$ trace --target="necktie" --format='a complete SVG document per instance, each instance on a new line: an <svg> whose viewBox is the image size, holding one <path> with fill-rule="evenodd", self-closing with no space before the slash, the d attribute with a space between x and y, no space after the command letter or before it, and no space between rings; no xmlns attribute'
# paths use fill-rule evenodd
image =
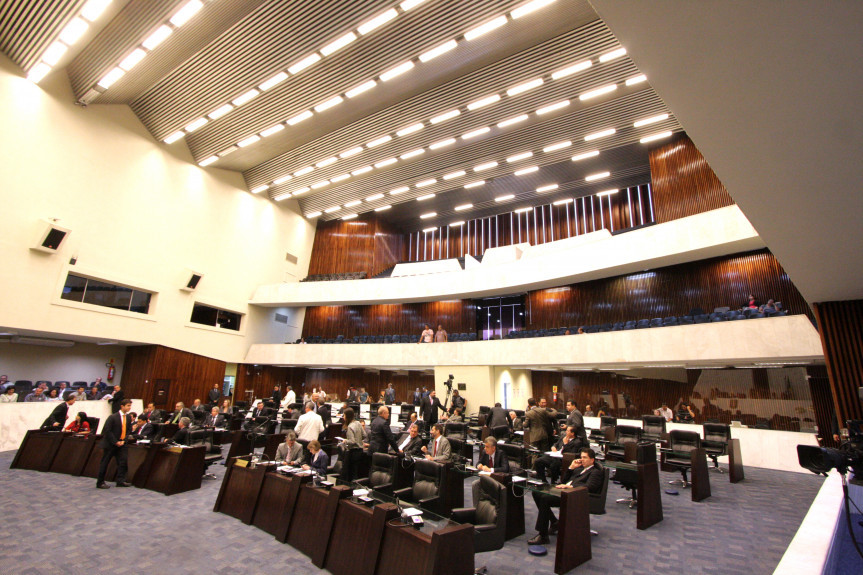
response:
<svg viewBox="0 0 863 575"><path fill-rule="evenodd" d="M433 450L433 457L437 456L436 455L436 447L437 449L438 440L436 439L434 443Z"/></svg>
<svg viewBox="0 0 863 575"><path fill-rule="evenodd" d="M122 424L121 435L120 440L124 440L126 435L126 417L125 415L121 413L121 426Z"/></svg>

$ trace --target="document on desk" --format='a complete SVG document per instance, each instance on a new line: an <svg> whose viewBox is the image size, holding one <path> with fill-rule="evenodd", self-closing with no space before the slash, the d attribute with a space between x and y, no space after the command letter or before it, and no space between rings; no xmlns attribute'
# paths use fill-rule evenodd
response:
<svg viewBox="0 0 863 575"><path fill-rule="evenodd" d="M562 452L558 451L549 451L544 453L546 454L544 455L549 455L549 456L562 459L563 455Z"/></svg>
<svg viewBox="0 0 863 575"><path fill-rule="evenodd" d="M420 515L424 512L420 509L411 507L408 507L403 509L403 514L406 516L411 517L416 515Z"/></svg>

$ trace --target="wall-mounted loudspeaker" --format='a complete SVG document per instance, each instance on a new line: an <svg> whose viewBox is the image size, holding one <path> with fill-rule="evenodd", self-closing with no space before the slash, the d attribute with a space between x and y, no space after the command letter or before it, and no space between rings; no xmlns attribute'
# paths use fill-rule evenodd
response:
<svg viewBox="0 0 863 575"><path fill-rule="evenodd" d="M187 270L187 273L185 277L185 284L180 290L191 292L196 290L200 282L203 277L202 273Z"/></svg>
<svg viewBox="0 0 863 575"><path fill-rule="evenodd" d="M71 230L58 225L54 222L50 221L40 220L37 225L37 231L35 244L30 248L33 250L48 253L54 253L58 252L61 246L71 232Z"/></svg>

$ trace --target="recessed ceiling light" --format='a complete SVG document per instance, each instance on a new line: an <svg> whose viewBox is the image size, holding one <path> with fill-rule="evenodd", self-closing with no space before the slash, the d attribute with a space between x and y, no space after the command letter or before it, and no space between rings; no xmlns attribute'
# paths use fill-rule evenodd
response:
<svg viewBox="0 0 863 575"><path fill-rule="evenodd" d="M385 205L383 206L382 206L375 208L374 212L379 212L387 210L391 208L393 206L389 205Z"/></svg>
<svg viewBox="0 0 863 575"><path fill-rule="evenodd" d="M260 133L262 137L268 137L283 130L285 128L284 124L277 124L265 130Z"/></svg>
<svg viewBox="0 0 863 575"><path fill-rule="evenodd" d="M352 171L351 172L351 176L356 176L369 172L373 170L373 168L371 165L367 165Z"/></svg>
<svg viewBox="0 0 863 575"><path fill-rule="evenodd" d="M238 107L256 97L260 92L254 88L241 95L232 101L233 105Z"/></svg>
<svg viewBox="0 0 863 575"><path fill-rule="evenodd" d="M396 195L409 191L409 187L407 186L403 186L394 189L390 191L390 195Z"/></svg>
<svg viewBox="0 0 863 575"><path fill-rule="evenodd" d="M314 165L318 168L322 168L337 162L338 158L334 156L323 159Z"/></svg>
<svg viewBox="0 0 863 575"><path fill-rule="evenodd" d="M471 131L462 135L462 139L470 139L489 132L491 128L487 127L483 127Z"/></svg>
<svg viewBox="0 0 863 575"><path fill-rule="evenodd" d="M308 214L306 214L306 218L312 219L320 216L321 214L322 216L322 212L318 211L316 211Z"/></svg>
<svg viewBox="0 0 863 575"><path fill-rule="evenodd" d="M431 124L436 124L460 115L460 111L458 109L454 109L439 115L431 118L430 121Z"/></svg>
<svg viewBox="0 0 863 575"><path fill-rule="evenodd" d="M419 57L420 61L425 62L429 61L453 49L457 46L457 42L453 39L423 53Z"/></svg>
<svg viewBox="0 0 863 575"><path fill-rule="evenodd" d="M502 121L497 124L497 127L501 128L518 123L524 121L528 119L528 114L521 114L523 115L516 116Z"/></svg>
<svg viewBox="0 0 863 575"><path fill-rule="evenodd" d="M324 210L324 213L333 213L340 210L341 208L341 206L333 206Z"/></svg>
<svg viewBox="0 0 863 575"><path fill-rule="evenodd" d="M385 135L369 142L366 145L367 148L373 148L388 142L392 140L392 137L388 135Z"/></svg>
<svg viewBox="0 0 863 575"><path fill-rule="evenodd" d="M434 227L429 227L431 228L422 229L423 233L429 233L434 232L438 230L438 228Z"/></svg>
<svg viewBox="0 0 863 575"><path fill-rule="evenodd" d="M69 46L73 45L85 33L89 26L85 20L76 17L70 21L59 35L59 39ZM166 28L168 26L162 26Z"/></svg>
<svg viewBox="0 0 863 575"><path fill-rule="evenodd" d="M454 227L461 226L465 224L465 221L461 220L463 221L458 221L452 222L448 225L451 227Z"/></svg>
<svg viewBox="0 0 863 575"><path fill-rule="evenodd" d="M478 180L480 181L475 181L467 184L463 187L466 189L470 189L472 188L481 186L485 184L485 180Z"/></svg>
<svg viewBox="0 0 863 575"><path fill-rule="evenodd" d="M468 110L473 110L481 108L494 103L500 100L500 95L494 94L495 95L488 96L479 100L472 102L467 105Z"/></svg>
<svg viewBox="0 0 863 575"><path fill-rule="evenodd" d="M230 112L234 107L230 104L225 104L207 115L210 119L214 120L219 118L225 115Z"/></svg>
<svg viewBox="0 0 863 575"><path fill-rule="evenodd" d="M136 48L125 58L120 62L119 67L127 71L130 70L145 57L147 53L143 50L139 48ZM51 63L46 56L50 56L47 51L42 59L50 63ZM56 61L52 63L56 64Z"/></svg>
<svg viewBox="0 0 863 575"><path fill-rule="evenodd" d="M185 136L185 132L180 130L171 134L163 140L167 144L171 144L177 141Z"/></svg>
<svg viewBox="0 0 863 575"><path fill-rule="evenodd" d="M433 178L429 179L427 179L416 183L414 187L419 188L426 187L435 183L437 183L437 180Z"/></svg>
<svg viewBox="0 0 863 575"><path fill-rule="evenodd" d="M551 184L544 186L537 188L536 187L536 192L541 193L558 189L558 184Z"/></svg>
<svg viewBox="0 0 863 575"><path fill-rule="evenodd" d="M293 173L294 177L300 177L307 174L312 172L315 169L311 166L307 166L300 169Z"/></svg>
<svg viewBox="0 0 863 575"><path fill-rule="evenodd" d="M362 204L362 200L355 200L347 203L343 205L345 206L343 207L348 208L356 206Z"/></svg>
<svg viewBox="0 0 863 575"><path fill-rule="evenodd" d="M473 207L473 204L464 204L457 206L453 209L456 211L461 211L469 209Z"/></svg>
<svg viewBox="0 0 863 575"><path fill-rule="evenodd" d="M28 72L27 79L32 82L38 84L51 70L51 66L44 62L39 62Z"/></svg>
<svg viewBox="0 0 863 575"><path fill-rule="evenodd" d="M506 158L507 163L514 163L514 162L529 158L533 156L532 152L528 151L523 153L517 154Z"/></svg>
<svg viewBox="0 0 863 575"><path fill-rule="evenodd" d="M514 213L523 213L531 211L534 208L528 207L524 207L526 208L521 208L513 210Z"/></svg>
<svg viewBox="0 0 863 575"><path fill-rule="evenodd" d="M299 61L290 67L288 68L288 72L293 75L299 72L317 62L322 58L318 53L314 53Z"/></svg>
<svg viewBox="0 0 863 575"><path fill-rule="evenodd" d="M381 168L395 163L399 160L398 159L394 157L390 157L392 158L385 159L375 163L374 166L376 168Z"/></svg>
<svg viewBox="0 0 863 575"><path fill-rule="evenodd" d="M356 213L351 213L353 214L348 214L342 217L341 219L344 220L349 220L354 219L358 217L358 214Z"/></svg>
<svg viewBox="0 0 863 575"><path fill-rule="evenodd" d="M531 173L538 171L539 167L537 166L530 166L532 167L525 168L514 172L514 175L519 176L525 175Z"/></svg>
<svg viewBox="0 0 863 575"><path fill-rule="evenodd" d="M277 85L288 78L288 74L285 72L279 72L279 73L270 78L262 83L258 88L262 91L266 91Z"/></svg>
<svg viewBox="0 0 863 575"><path fill-rule="evenodd" d="M552 78L555 80L571 75L590 68L592 66L592 62L589 60L585 60L552 73Z"/></svg>
<svg viewBox="0 0 863 575"><path fill-rule="evenodd" d="M344 173L330 178L330 182L334 183L342 181L350 178L351 177L349 173Z"/></svg>
<svg viewBox="0 0 863 575"><path fill-rule="evenodd" d="M517 19L535 11L548 5L556 0L533 0L511 11L510 14L513 19Z"/></svg>
<svg viewBox="0 0 863 575"><path fill-rule="evenodd" d="M335 96L315 106L314 110L319 113L323 111L333 107L343 102L343 98L340 96Z"/></svg>
<svg viewBox="0 0 863 575"><path fill-rule="evenodd" d="M236 145L232 145L223 151L219 153L219 157L224 157L234 152L238 149L239 149Z"/></svg>
<svg viewBox="0 0 863 575"><path fill-rule="evenodd" d="M400 156L401 159L406 159L420 155L424 153L425 153L425 149L421 148L419 148L405 153Z"/></svg>
<svg viewBox="0 0 863 575"><path fill-rule="evenodd" d="M484 163L476 166L472 169L476 172L478 172L490 169L495 167L499 165L496 161L492 161L490 162Z"/></svg>
<svg viewBox="0 0 863 575"><path fill-rule="evenodd" d="M348 32L348 33L338 38L320 49L321 54L327 56L356 40L357 36L352 32Z"/></svg>
<svg viewBox="0 0 863 575"><path fill-rule="evenodd" d="M187 133L191 133L206 124L208 121L205 117L201 117L187 125L184 128Z"/></svg>
<svg viewBox="0 0 863 575"><path fill-rule="evenodd" d="M637 128L665 120L669 118L668 112L663 114L657 115L634 122L633 127Z"/></svg>
<svg viewBox="0 0 863 575"><path fill-rule="evenodd" d="M453 138L450 138L433 143L429 145L429 149L433 150L444 147L448 146L455 143L457 141Z"/></svg>
<svg viewBox="0 0 863 575"><path fill-rule="evenodd" d="M402 74L408 71L414 67L414 62L409 60L397 66L386 71L380 75L380 79L385 82Z"/></svg>
<svg viewBox="0 0 863 575"><path fill-rule="evenodd" d="M266 190L269 189L269 185L264 184L256 187L251 190L251 193L256 194Z"/></svg>
<svg viewBox="0 0 863 575"><path fill-rule="evenodd" d="M330 182L329 180L321 180L310 185L311 189L319 189L327 186L331 183Z"/></svg>
<svg viewBox="0 0 863 575"><path fill-rule="evenodd" d="M91 22L95 21L111 3L112 0L89 0L82 9L81 14L82 17Z"/></svg>
<svg viewBox="0 0 863 575"><path fill-rule="evenodd" d="M236 145L241 148L246 147L255 143L261 139L258 135L255 134L242 140Z"/></svg>
<svg viewBox="0 0 863 575"><path fill-rule="evenodd" d="M405 0L398 6L405 12L426 1L424 0Z"/></svg>
<svg viewBox="0 0 863 575"><path fill-rule="evenodd" d="M665 138L670 137L673 133L670 131L663 132L647 136L640 139L640 143L646 143Z"/></svg>
<svg viewBox="0 0 863 575"><path fill-rule="evenodd" d="M346 96L349 98L353 98L362 93L376 86L377 82L374 80L369 80L346 92Z"/></svg>
<svg viewBox="0 0 863 575"><path fill-rule="evenodd" d="M479 37L495 29L504 25L507 21L506 16L500 16L467 31L464 35L466 40L470 41Z"/></svg>
<svg viewBox="0 0 863 575"><path fill-rule="evenodd" d="M307 110L287 120L287 124L294 125L303 121L313 116L313 114L311 111Z"/></svg>
<svg viewBox="0 0 863 575"><path fill-rule="evenodd" d="M630 86L634 85L639 84L646 81L647 80L646 75L642 74L628 79L625 81L626 86Z"/></svg>
<svg viewBox="0 0 863 575"><path fill-rule="evenodd" d="M173 30L166 25L162 25L156 30L146 39L142 43L143 47L151 51L169 36L172 34ZM60 39L63 39L62 35Z"/></svg>
<svg viewBox="0 0 863 575"><path fill-rule="evenodd" d="M513 194L509 194L501 196L495 198L496 203L497 202L501 202L513 199L516 196Z"/></svg>
<svg viewBox="0 0 863 575"><path fill-rule="evenodd" d="M430 193L432 194L427 194L416 198L418 202L419 201L424 201L435 197L435 193Z"/></svg>
<svg viewBox="0 0 863 575"><path fill-rule="evenodd" d="M391 8L365 22L358 27L358 30L360 34L364 35L370 32L396 17L399 13L393 8Z"/></svg>
<svg viewBox="0 0 863 575"><path fill-rule="evenodd" d="M218 160L218 156L214 155L205 159L199 163L199 166L204 167L205 167L217 161Z"/></svg>
<svg viewBox="0 0 863 575"><path fill-rule="evenodd" d="M195 15L203 6L203 3L198 0L191 0L169 19L172 25L179 28Z"/></svg>
<svg viewBox="0 0 863 575"><path fill-rule="evenodd" d="M125 74L125 71L118 67L115 67L98 82L97 84L103 88L107 89L120 78Z"/></svg>
<svg viewBox="0 0 863 575"><path fill-rule="evenodd" d="M300 195L300 194L308 192L311 188L307 186L306 186L293 191L292 194L294 196Z"/></svg>
<svg viewBox="0 0 863 575"><path fill-rule="evenodd" d="M607 172L602 172L589 175L584 178L587 182L605 178L609 176L611 172L605 171Z"/></svg>
<svg viewBox="0 0 863 575"><path fill-rule="evenodd" d="M293 179L293 175L286 175L281 177L274 180L274 185L279 185Z"/></svg>
<svg viewBox="0 0 863 575"><path fill-rule="evenodd" d="M423 129L424 125L421 123L417 123L397 131L396 134L398 137L402 137L418 131Z"/></svg>
<svg viewBox="0 0 863 575"><path fill-rule="evenodd" d="M511 97L527 91L539 86L540 86L544 83L542 78L537 78L515 86L506 90L507 95Z"/></svg>
<svg viewBox="0 0 863 575"><path fill-rule="evenodd" d="M543 153L549 153L572 146L572 141L565 141L561 142L547 146L547 147L543 148Z"/></svg>
<svg viewBox="0 0 863 575"><path fill-rule="evenodd" d="M591 151L576 155L572 157L572 161L580 161L589 158L594 157L599 155L599 150L593 150Z"/></svg>
<svg viewBox="0 0 863 575"><path fill-rule="evenodd" d="M606 94L617 90L617 84L609 84L593 90L584 93L579 96L580 100L584 101Z"/></svg>
<svg viewBox="0 0 863 575"><path fill-rule="evenodd" d="M356 155L362 152L364 148L357 146L339 154L339 157L343 159Z"/></svg>
<svg viewBox="0 0 863 575"><path fill-rule="evenodd" d="M626 54L626 49L621 47L617 49L610 52L604 54L599 57L599 61L602 63L608 62L620 57Z"/></svg>
<svg viewBox="0 0 863 575"><path fill-rule="evenodd" d="M553 205L561 205L573 202L573 198L566 198L568 199L564 199L553 202Z"/></svg>
<svg viewBox="0 0 863 575"><path fill-rule="evenodd" d="M595 195L600 197L609 196L618 193L619 189L608 189L610 190L606 190L599 192L598 191Z"/></svg>
<svg viewBox="0 0 863 575"><path fill-rule="evenodd" d="M463 169L458 171L443 175L443 180L448 180L452 179L466 175L466 173Z"/></svg>
<svg viewBox="0 0 863 575"><path fill-rule="evenodd" d="M569 100L563 100L563 101L552 104L541 108L535 111L537 115L542 115L565 107L569 106L570 102Z"/></svg>
<svg viewBox="0 0 863 575"><path fill-rule="evenodd" d="M370 196L365 199L366 202L372 202L383 198L385 194L381 193L377 193Z"/></svg>
<svg viewBox="0 0 863 575"><path fill-rule="evenodd" d="M605 130L600 131L589 134L584 137L584 141L590 141L612 135L616 133L616 131L613 127Z"/></svg>
<svg viewBox="0 0 863 575"><path fill-rule="evenodd" d="M273 196L273 200L278 202L291 197L292 194L289 192L284 192Z"/></svg>
<svg viewBox="0 0 863 575"><path fill-rule="evenodd" d="M436 216L438 214L435 212L431 212L423 214L419 217L422 219L428 219Z"/></svg>

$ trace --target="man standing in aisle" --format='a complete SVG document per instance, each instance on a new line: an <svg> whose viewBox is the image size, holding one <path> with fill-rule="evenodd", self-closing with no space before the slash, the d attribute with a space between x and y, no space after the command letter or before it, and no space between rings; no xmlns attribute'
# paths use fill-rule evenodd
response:
<svg viewBox="0 0 863 575"><path fill-rule="evenodd" d="M213 385L213 389L209 391L208 395L209 403L212 405L217 405L221 396L221 392L219 388L219 384L217 383Z"/></svg>
<svg viewBox="0 0 863 575"><path fill-rule="evenodd" d="M436 396L436 391L432 390L422 401L420 412L424 420L426 429L430 429L433 424L437 423L438 419L438 409L445 411L439 400Z"/></svg>
<svg viewBox="0 0 863 575"><path fill-rule="evenodd" d="M116 487L126 487L130 485L125 482L127 471L127 451L126 440L127 434L131 431L133 422L128 414L131 408L132 403L131 399L122 399L119 405L119 411L108 417L104 425L100 446L103 450L103 455L100 464L96 487L100 489L106 489L110 488L105 483L105 476L110 460L116 457L117 464Z"/></svg>

